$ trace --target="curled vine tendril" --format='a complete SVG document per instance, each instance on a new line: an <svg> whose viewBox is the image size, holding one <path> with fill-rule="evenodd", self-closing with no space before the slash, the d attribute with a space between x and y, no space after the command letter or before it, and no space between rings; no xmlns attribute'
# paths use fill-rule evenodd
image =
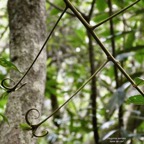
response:
<svg viewBox="0 0 144 144"><path fill-rule="evenodd" d="M6 78L2 80L1 85L1 86L7 90L7 92L12 92L10 91L14 89L14 88L6 85L6 81L8 81L8 80L14 83L15 86L15 81L13 79L9 78Z"/></svg>
<svg viewBox="0 0 144 144"><path fill-rule="evenodd" d="M32 128L30 129L32 132L32 136L39 137L43 137L47 135L48 133L48 131L46 131L43 135L39 136L38 136L35 134L37 129L45 122L55 114L63 107L74 97L79 93L77 92L80 92L83 87L97 74L102 70L109 61L110 60L106 60L95 72L95 73L88 78L75 92L72 96L69 96L71 97L67 100L59 107L52 113L46 118L44 120L37 124L33 125L31 123L29 120L28 116L30 112L34 110L38 112L39 116L38 117L40 116L40 113L37 109L33 108L27 111L26 115L25 116L26 123Z"/></svg>
<svg viewBox="0 0 144 144"><path fill-rule="evenodd" d="M131 78L119 64L117 61L105 47L101 42L97 36L93 31L97 26L93 26L93 27L87 23L87 22L82 16L71 3L69 0L64 0L65 4L66 2L66 7L65 11L68 9L66 8L70 8L78 19L81 21L86 28L88 30L104 52L105 53L107 57L107 61L104 62L95 72L92 76L87 79L85 83L78 88L74 94L59 107L51 114L49 116L39 123L34 125L32 124L31 123L28 118L29 113L34 110L38 112L40 116L40 112L37 109L33 108L27 111L26 115L25 116L26 123L31 127L32 132L32 136L38 137L42 137L47 135L48 133L48 131L47 131L42 135L39 136L37 135L36 134L37 129L45 122L61 109L63 107L74 97L75 97L78 92L81 91L81 90L95 75L102 70L109 61L112 61L119 69L131 83L131 84L135 84L135 83ZM120 12L116 14L111 17L110 17L100 24L100 25L124 11L129 8L141 0L138 0L131 5L124 9ZM144 96L144 94L136 85L136 89Z"/></svg>
<svg viewBox="0 0 144 144"><path fill-rule="evenodd" d="M25 83L20 85L20 86L19 88L16 84L15 86L15 81L13 79L9 78L6 78L2 80L1 84L2 88L4 88L7 92L8 93L12 92L13 91L19 90L20 89L25 85L27 84ZM14 83L14 86L10 87L12 86L7 86L6 84L6 80L7 82L8 80Z"/></svg>
<svg viewBox="0 0 144 144"><path fill-rule="evenodd" d="M41 124L42 123L36 124L32 124L29 119L29 115L31 111L35 111L39 114L38 115L36 118L37 120L40 116L40 113L37 109L33 108L29 110L28 110L25 116L26 123L32 128L28 130L31 130L32 132L32 138L33 136L36 137L44 137L45 136L50 132L46 131L45 132L45 133L41 135L37 135L36 132L39 127Z"/></svg>
<svg viewBox="0 0 144 144"><path fill-rule="evenodd" d="M14 91L18 90L24 86L26 85L26 83L22 84L18 89L18 86L22 81L28 73L35 63L42 51L50 38L55 29L62 17L65 13L67 9L67 5L64 10L59 17L57 21L49 34L41 48L34 60L28 69L16 84L15 81L10 78L6 78L2 80L1 85L2 88L6 90L7 93L10 93ZM8 79L9 80L13 82L14 82L14 86L10 87L5 84L5 83Z"/></svg>

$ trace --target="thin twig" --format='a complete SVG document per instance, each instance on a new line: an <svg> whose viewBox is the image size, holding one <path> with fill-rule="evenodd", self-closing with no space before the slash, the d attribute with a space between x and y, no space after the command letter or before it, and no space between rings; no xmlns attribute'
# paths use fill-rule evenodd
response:
<svg viewBox="0 0 144 144"><path fill-rule="evenodd" d="M91 9L90 9L88 17L89 19L90 20L92 16L94 8L94 6L96 2L96 0L93 0L91 4Z"/></svg>
<svg viewBox="0 0 144 144"><path fill-rule="evenodd" d="M137 0L137 1L133 3L125 8L114 14L109 17L96 25L92 27L93 30L104 23L115 17L128 9L140 1L141 0Z"/></svg>
<svg viewBox="0 0 144 144"><path fill-rule="evenodd" d="M4 79L1 83L1 84L3 87L4 88L10 92L12 92L16 90L17 90L18 85L19 85L28 73L31 69L35 63L41 53L45 47L47 43L55 29L62 17L65 13L67 9L67 7L66 7L58 19L56 23L48 36L45 41L37 55L31 64L28 69L25 73L15 85L11 88L8 87L4 85L4 81L8 79ZM23 85L25 85L24 83Z"/></svg>
<svg viewBox="0 0 144 144"><path fill-rule="evenodd" d="M52 6L58 10L63 12L64 11L63 8L60 7L56 5L48 0L47 0L47 4L48 3ZM72 16L76 16L74 14L68 11L66 11L66 13Z"/></svg>
<svg viewBox="0 0 144 144"><path fill-rule="evenodd" d="M39 111L38 110L33 108L27 111L26 116L25 114L25 119L27 123L31 128L33 136L40 137L44 136L49 133L47 131L44 135L40 136L37 136L35 133L38 127L41 125L54 115L62 108L74 97L88 84L86 83L89 83L92 79L94 77L104 68L109 61L110 60L106 60L94 73L94 74L89 77L76 91L72 96L69 96L71 97L67 100L58 108L53 112L49 116L39 123L34 125L31 124L28 119L28 116L31 111L36 110L39 114Z"/></svg>
<svg viewBox="0 0 144 144"><path fill-rule="evenodd" d="M116 53L119 54L135 51L134 52L141 50L143 50L144 49L144 45L138 45L134 47L128 47L130 48L126 47L125 49L121 50L120 50Z"/></svg>
<svg viewBox="0 0 144 144"><path fill-rule="evenodd" d="M8 25L7 25L4 30L1 34L0 38L1 40L7 30L8 29Z"/></svg>
<svg viewBox="0 0 144 144"><path fill-rule="evenodd" d="M119 108L118 113L118 119L119 125L119 129L120 131L123 125L123 108L122 104ZM118 70L116 65L114 65L114 73L116 85L116 89L118 89L120 85L119 77L118 74ZM111 39L112 53L115 59L116 55L116 50L115 41L115 37L112 37ZM114 24L112 19L109 20L110 26L110 34L113 36L115 32L114 31ZM111 0L108 0L109 14L111 16L113 12L112 9L112 5ZM121 137L120 133L119 132L119 137Z"/></svg>
<svg viewBox="0 0 144 144"><path fill-rule="evenodd" d="M99 133L98 126L97 111L97 89L96 80L96 76L94 76L91 81L91 87L90 102L91 108L92 106L91 112L93 116L92 115L92 120L93 134L94 140L96 144L99 144ZM91 75L94 73L95 69L95 61L94 59L95 55L94 51L93 40L91 35L87 29L87 35L89 40L88 47L89 57L90 69ZM96 0L93 0L91 4L91 6L88 16L86 16L88 23L90 22L93 12L95 3L96 3Z"/></svg>
<svg viewBox="0 0 144 144"><path fill-rule="evenodd" d="M45 122L45 121L51 117L56 113L58 112L56 111L58 111L63 107L74 97L85 87L85 84L86 86L88 82L89 83L93 77L95 77L106 65L109 61L109 60L105 61L94 73L94 74L89 77L76 91L71 97L67 100L57 109L48 117L43 121L41 123Z"/></svg>
<svg viewBox="0 0 144 144"><path fill-rule="evenodd" d="M88 22L87 24L87 22L82 16L71 3L69 0L64 0L67 5L73 12L77 17L83 24L86 28L91 34L95 40L99 45L106 55L108 59L112 61L118 68L128 80L132 85L132 86L136 88L139 93L143 96L144 96L144 92L139 88L133 80L121 66L119 63L111 54L106 48L95 33L94 32L91 25L90 26Z"/></svg>

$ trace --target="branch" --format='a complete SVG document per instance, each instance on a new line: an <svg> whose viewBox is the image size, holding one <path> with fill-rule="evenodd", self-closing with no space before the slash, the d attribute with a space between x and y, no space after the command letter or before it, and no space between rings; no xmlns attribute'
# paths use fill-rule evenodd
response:
<svg viewBox="0 0 144 144"><path fill-rule="evenodd" d="M112 15L106 19L96 25L92 27L93 30L104 23L115 17L128 9L140 1L141 0L137 0L137 1L128 6L115 14Z"/></svg>
<svg viewBox="0 0 144 144"><path fill-rule="evenodd" d="M119 108L118 113L118 118L119 126L119 130L122 128L123 124L123 107L122 104ZM120 84L119 83L118 70L116 65L114 65L114 73L116 85L116 89L118 89ZM111 42L112 49L112 53L115 59L116 55L116 51L115 42L115 37L112 37ZM110 26L110 35L112 35L113 36L115 32L114 31L114 24L112 19L109 20ZM112 5L111 0L108 0L109 14L111 16L113 12L112 9Z"/></svg>
<svg viewBox="0 0 144 144"><path fill-rule="evenodd" d="M1 40L7 30L8 29L8 25L7 25L4 30L1 34L0 38Z"/></svg>
<svg viewBox="0 0 144 144"><path fill-rule="evenodd" d="M48 3L52 6L58 10L63 12L63 8L59 7L48 0L47 0L47 4ZM76 16L72 13L67 11L66 13L72 16Z"/></svg>
<svg viewBox="0 0 144 144"><path fill-rule="evenodd" d="M109 60L105 61L93 74L94 75L92 75L80 86L72 96L69 96L71 97L67 100L58 108L51 114L49 116L39 123L34 125L32 124L31 123L29 120L28 116L30 112L34 110L38 112L39 114L39 111L37 109L33 108L27 111L26 115L25 116L26 123L28 124L30 128L28 129L32 131L32 136L38 137L42 137L48 134L48 131L46 131L43 135L39 136L36 135L36 130L45 122L54 115L62 108L74 97L90 82L93 78L94 77L104 68L109 61Z"/></svg>
<svg viewBox="0 0 144 144"><path fill-rule="evenodd" d="M136 51L143 50L144 49L144 45L136 45L138 46L127 48L126 48L117 52L117 54L128 53L126 52Z"/></svg>
<svg viewBox="0 0 144 144"><path fill-rule="evenodd" d="M31 64L28 69L24 74L14 86L10 87L9 87L5 85L5 81L9 80L12 81L14 81L12 79L8 78L2 80L1 85L6 91L8 93L10 93L14 91L18 90L26 84L27 83L22 84L18 89L18 87L22 81L31 69L35 63L41 53L45 47L47 43L55 29L61 19L65 13L67 9L67 7L65 7L64 11L62 13L59 17L57 21L52 29L50 33L47 37L45 41L37 55Z"/></svg>
<svg viewBox="0 0 144 144"><path fill-rule="evenodd" d="M94 8L94 6L96 2L96 0L93 0L91 5L91 9L90 9L88 17L89 17L89 21L91 19Z"/></svg>
<svg viewBox="0 0 144 144"><path fill-rule="evenodd" d="M88 24L87 22L82 16L71 3L69 0L64 0L66 4L73 12L81 22L91 34L95 40L101 48L106 55L108 60L112 61L118 68L123 74L132 85L135 89L136 88L139 93L143 96L144 96L144 92L139 88L133 80L128 74L121 66L119 63L111 54L106 48L95 33L94 34L93 28L90 24L89 26L89 22Z"/></svg>

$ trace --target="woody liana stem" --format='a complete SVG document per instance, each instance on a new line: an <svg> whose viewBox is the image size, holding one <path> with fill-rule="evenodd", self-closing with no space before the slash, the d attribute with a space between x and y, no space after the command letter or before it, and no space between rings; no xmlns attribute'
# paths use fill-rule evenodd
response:
<svg viewBox="0 0 144 144"><path fill-rule="evenodd" d="M55 114L63 107L74 97L77 95L90 80L102 70L109 61L112 61L123 74L128 80L137 90L142 96L144 96L144 92L137 86L133 80L127 73L120 65L119 63L111 54L105 47L97 36L93 31L95 26L94 27L89 24L76 9L71 3L69 0L64 0L66 4L66 7L59 19L58 22L61 18L62 16L66 11L69 7L74 14L82 23L90 33L93 37L95 40L99 45L106 55L107 57L107 61L106 61L95 71L93 75L86 80L76 91L73 95L72 94L68 100L67 100L58 108L46 118L37 124L33 125L29 122L28 117L29 112L33 110L39 111L36 109L31 109L26 113L25 117L27 124L31 126L32 128L32 132L33 136L38 137L42 137L49 133L47 132L41 136L37 136L35 133L38 127L48 120L50 118ZM137 3L137 2L141 0L138 0L120 12L119 13L119 14L123 12L125 10ZM105 22L114 17L113 15L113 17L109 17ZM104 23L103 21L100 25ZM116 13L115 17L117 15Z"/></svg>
<svg viewBox="0 0 144 144"><path fill-rule="evenodd" d="M69 0L64 0L68 8L72 9L71 10L75 15L81 22L90 33L93 37L95 40L99 45L106 55L108 59L114 63L123 74L132 85L132 86L136 88L139 93L143 96L144 96L144 92L140 89L129 75L121 66L119 63L112 55L105 47L98 37L94 32L93 30L93 26L90 25L77 10L72 4ZM134 4L138 2L139 1L141 0L139 0L134 3Z"/></svg>
<svg viewBox="0 0 144 144"><path fill-rule="evenodd" d="M61 19L65 13L67 9L67 7L66 7L60 16L52 29L47 37L45 41L40 49L40 50L31 64L28 69L24 74L19 80L13 87L7 87L4 82L7 80L10 80L14 82L12 79L8 78L2 80L1 85L1 86L7 90L8 93L9 91L9 93L14 91L17 90L18 85L19 85L26 76L33 66L37 60L41 53L45 47L50 38L58 24ZM19 87L21 88L22 87L27 83L23 83L25 84L21 84L23 85Z"/></svg>
<svg viewBox="0 0 144 144"><path fill-rule="evenodd" d="M29 113L33 110L36 110L38 113L38 110L37 109L33 109L33 108L27 111L26 116L25 114L25 119L28 125L32 127L32 130L31 128L33 136L39 137L43 137L41 136L37 136L35 133L37 128L45 122L55 114L62 108L74 97L84 88L85 85L86 87L87 83L89 83L93 77L97 75L106 65L109 61L110 60L106 60L93 74L94 75L92 75L78 88L73 95L71 95L69 99L68 99L59 107L52 113L46 118L37 124L33 125L29 122L28 117ZM47 132L44 134L44 136L49 133Z"/></svg>

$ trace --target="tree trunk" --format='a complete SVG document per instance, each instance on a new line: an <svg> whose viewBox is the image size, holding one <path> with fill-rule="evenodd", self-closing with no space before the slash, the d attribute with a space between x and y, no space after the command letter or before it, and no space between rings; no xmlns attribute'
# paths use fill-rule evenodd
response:
<svg viewBox="0 0 144 144"><path fill-rule="evenodd" d="M36 56L45 39L46 25L46 19L45 0L9 0L8 3L9 25L10 29L10 54L12 62L24 73L28 68ZM44 95L46 75L46 64L45 66L46 58L46 53L44 50L28 74L24 79L22 83L26 82L27 84L19 90L14 92L9 95L8 101L6 109L6 115L8 118L10 125L9 127L6 123L2 123L0 127L0 144L36 144L36 139L31 137L31 132L22 131L18 124L25 123L25 113L31 108L37 108L40 112L41 110ZM13 70L10 75L13 80L17 82L21 76L20 74Z"/></svg>

